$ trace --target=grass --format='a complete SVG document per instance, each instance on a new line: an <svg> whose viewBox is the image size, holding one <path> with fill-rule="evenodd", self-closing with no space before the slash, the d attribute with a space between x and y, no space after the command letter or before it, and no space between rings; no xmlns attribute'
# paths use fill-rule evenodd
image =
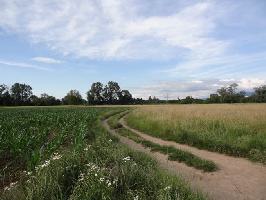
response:
<svg viewBox="0 0 266 200"><path fill-rule="evenodd" d="M231 105L225 104L223 105L176 105L154 106L146 106L140 107L132 112L127 118L127 122L130 126L153 136L168 140L186 144L200 148L227 154L229 155L245 157L251 160L260 162L266 164L266 104L237 104Z"/></svg>
<svg viewBox="0 0 266 200"><path fill-rule="evenodd" d="M127 129L123 128L117 130L117 132L121 135L130 139L138 143L140 143L144 146L151 149L151 151L154 151L162 153L168 155L168 159L170 160L182 162L189 166L202 170L206 172L212 172L217 170L218 169L215 163L211 161L203 159L189 152L178 149L172 146L160 145L149 141L142 138L136 134Z"/></svg>
<svg viewBox="0 0 266 200"><path fill-rule="evenodd" d="M5 158L0 167L1 172L1 179L5 184L5 189L1 188L0 199L7 200L44 200L51 199L55 200L110 199L124 200L141 199L147 200L152 199L157 200L180 199L196 200L205 199L200 193L192 192L189 187L180 178L169 175L158 168L156 162L144 154L130 150L126 146L119 144L117 139L106 132L101 125L101 119L111 112L118 112L118 108L74 108L23 108L1 109L0 115L1 125L1 159ZM7 171L11 172L15 172L20 175L12 179L13 173L2 173ZM38 158L35 162L35 154L30 152L37 152ZM9 163L14 163L19 160L16 166ZM7 151L9 156L7 160Z"/></svg>
<svg viewBox="0 0 266 200"><path fill-rule="evenodd" d="M108 122L108 125L113 129L123 128L122 127L122 126L119 121L119 120L127 114L128 114L128 110L126 110L126 111L114 114L113 116L111 115L113 117L108 116L110 117L107 122Z"/></svg>

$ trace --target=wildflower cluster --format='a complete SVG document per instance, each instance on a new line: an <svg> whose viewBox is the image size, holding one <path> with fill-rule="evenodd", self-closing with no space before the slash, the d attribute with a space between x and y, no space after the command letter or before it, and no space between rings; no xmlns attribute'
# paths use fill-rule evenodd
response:
<svg viewBox="0 0 266 200"><path fill-rule="evenodd" d="M4 191L8 191L15 187L18 182L17 181L15 182L10 183L10 185L5 187L4 190Z"/></svg>
<svg viewBox="0 0 266 200"><path fill-rule="evenodd" d="M54 153L50 159L44 161L44 163L40 165L35 168L37 170L39 170L48 166L49 166L52 160L58 160L62 158L62 156L60 154L56 153Z"/></svg>
<svg viewBox="0 0 266 200"><path fill-rule="evenodd" d="M89 163L85 165L89 168L87 168L87 174L88 178L92 178L98 182L102 184L104 184L108 187L110 187L116 185L118 181L118 179L113 179L113 180L109 177L105 175L107 171L107 168L102 167L102 168L93 163ZM85 173L81 173L79 177L79 181L83 181L85 178Z"/></svg>

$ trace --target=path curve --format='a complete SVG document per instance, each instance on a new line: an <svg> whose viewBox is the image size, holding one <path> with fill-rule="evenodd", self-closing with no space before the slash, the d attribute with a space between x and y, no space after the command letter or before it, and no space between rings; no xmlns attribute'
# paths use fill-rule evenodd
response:
<svg viewBox="0 0 266 200"><path fill-rule="evenodd" d="M266 200L266 167L261 164L252 162L243 158L238 158L205 150L201 150L190 146L170 141L166 141L143 133L139 131L128 126L122 117L119 122L126 128L142 137L146 140L162 145L166 145L173 146L180 149L188 151L202 158L213 161L216 163L219 169L218 171L211 173L204 173L197 170L191 171L191 169L185 168L180 169L177 165L177 170L179 170L188 181L194 185L198 186L202 191L206 192L215 199L228 199L251 200Z"/></svg>

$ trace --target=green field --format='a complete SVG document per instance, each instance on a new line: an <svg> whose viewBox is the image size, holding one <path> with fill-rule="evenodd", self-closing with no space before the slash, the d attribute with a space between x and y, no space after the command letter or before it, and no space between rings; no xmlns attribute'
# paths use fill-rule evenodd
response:
<svg viewBox="0 0 266 200"><path fill-rule="evenodd" d="M234 105L226 104L218 105L174 105L146 106L140 107L132 112L127 117L127 121L128 125L153 136L168 140L186 144L200 148L236 156L245 157L258 162L266 163L266 104L236 104Z"/></svg>
<svg viewBox="0 0 266 200"><path fill-rule="evenodd" d="M126 200L149 199L153 200L170 199L205 199L202 195L191 191L187 185L177 177L171 176L159 169L155 161L143 154L132 151L118 142L118 139L110 135L105 131L101 125L101 120L118 113L126 110L126 108L113 107L101 108L75 107L56 107L28 108L0 108L0 157L1 161L0 170L0 191L1 189L0 199L14 200L19 199L35 200L60 199L64 200L69 199L73 200L78 199L116 199Z"/></svg>

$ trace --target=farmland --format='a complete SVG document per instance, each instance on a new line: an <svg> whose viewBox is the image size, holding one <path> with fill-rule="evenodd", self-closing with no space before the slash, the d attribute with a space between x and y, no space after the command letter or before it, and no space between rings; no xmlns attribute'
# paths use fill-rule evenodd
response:
<svg viewBox="0 0 266 200"><path fill-rule="evenodd" d="M69 199L73 200L78 199L170 199L204 199L203 195L191 191L188 185L179 178L171 175L161 170L153 159L142 153L131 150L127 147L119 143L117 138L106 131L101 124L101 120L105 119L115 114L123 116L120 112L128 110L126 107L93 108L85 107L42 107L38 108L28 107L20 108L0 108L0 173L1 189L0 199L12 200L21 199ZM112 123L116 129L116 118Z"/></svg>
<svg viewBox="0 0 266 200"><path fill-rule="evenodd" d="M172 141L193 146L199 148L235 156L240 157L245 157L251 160L263 163L266 163L266 104L237 104L233 105L226 104L222 105L182 105L160 106L144 106L137 109L126 117L128 125L153 136Z"/></svg>

